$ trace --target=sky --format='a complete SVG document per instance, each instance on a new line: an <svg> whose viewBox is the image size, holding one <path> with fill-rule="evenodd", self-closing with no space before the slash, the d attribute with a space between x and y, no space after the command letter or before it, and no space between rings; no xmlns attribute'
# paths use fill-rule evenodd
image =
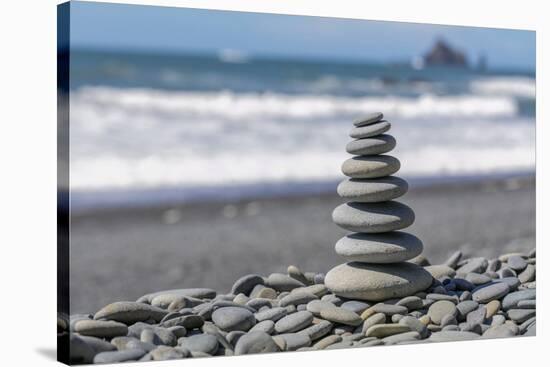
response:
<svg viewBox="0 0 550 367"><path fill-rule="evenodd" d="M224 49L233 49L255 56L309 59L335 59L344 61L387 62L407 62L429 50L437 38L443 38L456 48L466 53L469 60L474 64L482 53L487 57L489 68L535 70L535 32L529 31L378 21L221 11L152 6L83 2L78 1L71 4L71 46L78 48L109 49L157 52L194 53L214 53Z"/></svg>

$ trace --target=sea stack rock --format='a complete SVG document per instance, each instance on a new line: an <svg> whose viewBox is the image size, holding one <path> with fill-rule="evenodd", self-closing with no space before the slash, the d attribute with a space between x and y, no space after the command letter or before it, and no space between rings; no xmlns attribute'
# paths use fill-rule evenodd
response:
<svg viewBox="0 0 550 367"><path fill-rule="evenodd" d="M390 123L383 119L383 113L373 113L356 121L349 135L356 140L351 141L346 148L347 152L355 156L343 163L342 171L348 178L339 184L337 192L347 202L337 207L332 213L333 221L342 228L355 232L348 235L338 241L335 246L336 252L349 261L332 269L326 274L325 285L334 293L345 298L379 301L412 295L429 287L433 279L430 273L419 266L406 261L419 255L423 249L422 241L412 234L399 231L412 225L415 218L413 210L407 206L394 200L405 194L409 187L405 180L391 175L400 169L400 161L386 154L395 147L396 141L391 135L385 134L391 127Z"/></svg>

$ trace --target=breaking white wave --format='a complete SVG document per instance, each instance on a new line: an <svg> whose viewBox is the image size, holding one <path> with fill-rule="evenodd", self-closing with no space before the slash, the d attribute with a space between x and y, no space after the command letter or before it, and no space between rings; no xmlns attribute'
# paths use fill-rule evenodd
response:
<svg viewBox="0 0 550 367"><path fill-rule="evenodd" d="M340 166L347 157L344 147L350 139L347 135L352 119L372 110L382 110L392 123L392 132L399 144L393 153L402 161L401 176L454 175L492 173L534 169L535 159L535 125L532 119L518 116L517 102L512 97L475 94L452 96L422 95L418 97L339 97L323 95L297 95L219 92L204 93L142 89L121 89L101 87L85 87L71 93L71 187L78 191L198 186L217 186L261 183L326 181L341 179Z"/></svg>
<svg viewBox="0 0 550 367"><path fill-rule="evenodd" d="M497 96L509 96L529 98L535 98L536 94L536 84L535 79L528 77L509 76L511 77L490 77L474 80L470 84L470 89L475 93Z"/></svg>

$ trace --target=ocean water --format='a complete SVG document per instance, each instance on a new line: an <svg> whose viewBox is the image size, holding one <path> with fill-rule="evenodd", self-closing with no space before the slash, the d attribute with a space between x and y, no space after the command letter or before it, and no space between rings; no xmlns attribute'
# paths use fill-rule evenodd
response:
<svg viewBox="0 0 550 367"><path fill-rule="evenodd" d="M391 132L399 142L393 153L403 164L399 175L412 180L446 179L535 171L535 78L533 73L514 71L483 71L449 68L429 68L418 70L406 64L369 64L248 58L241 55L175 55L74 51L71 56L70 134L71 138L70 173L73 209L115 205L152 204L163 202L330 191L342 177L339 166L349 155L344 151L352 121L366 112L382 111L392 124Z"/></svg>

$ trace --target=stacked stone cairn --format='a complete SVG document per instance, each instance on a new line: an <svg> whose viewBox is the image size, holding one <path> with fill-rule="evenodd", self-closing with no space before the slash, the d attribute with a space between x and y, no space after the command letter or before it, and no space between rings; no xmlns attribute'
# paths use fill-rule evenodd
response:
<svg viewBox="0 0 550 367"><path fill-rule="evenodd" d="M335 251L349 261L332 269L326 276L325 283L332 292L339 296L370 301L379 301L412 295L429 287L433 279L431 274L418 265L406 261L416 257L422 253L423 247L421 240L411 234L399 230L406 228L413 224L415 217L413 210L407 206L394 200L405 194L408 189L407 181L391 175L399 171L400 163L396 158L383 154L392 150L396 145L396 141L391 135L385 134L391 127L390 122L383 120L383 113L374 113L354 122L350 135L354 139L346 147L347 152L356 156L342 163L342 172L349 178L340 183L337 189L338 194L348 202L337 207L332 213L333 221L340 227L355 232L344 237L336 243Z"/></svg>

